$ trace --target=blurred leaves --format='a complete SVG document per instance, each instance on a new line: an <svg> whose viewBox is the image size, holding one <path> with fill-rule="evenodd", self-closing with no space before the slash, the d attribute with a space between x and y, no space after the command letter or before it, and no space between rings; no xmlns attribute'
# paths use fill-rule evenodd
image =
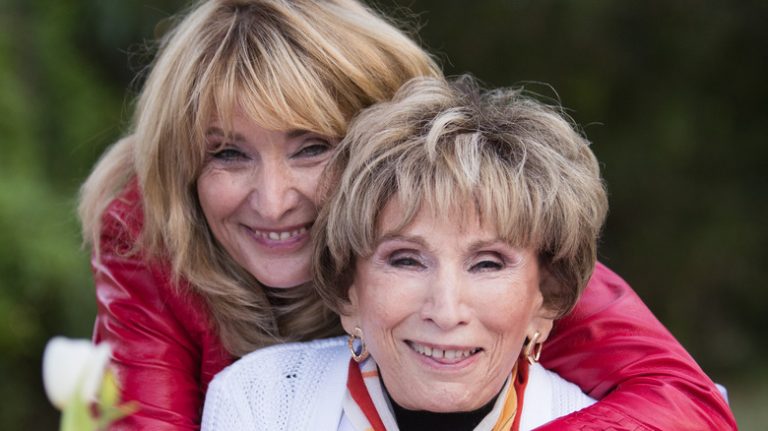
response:
<svg viewBox="0 0 768 431"><path fill-rule="evenodd" d="M5 377L0 389L0 429L17 429L21 423L30 429L53 429L57 417L43 396L39 362L44 342L54 333L89 337L95 310L87 254L81 250L78 225L74 214L77 187L105 146L116 137L120 127L125 83L116 83L105 78L85 55L74 38L74 31L80 24L80 12L89 6L82 2L50 1L26 2L5 0L0 11L0 93L0 229L0 329L0 372Z"/></svg>
<svg viewBox="0 0 768 431"><path fill-rule="evenodd" d="M555 0L485 0L474 2L451 0L372 0L377 7L406 21L418 21L418 38L437 55L449 75L470 71L491 86L525 84L530 90L560 99L594 144L609 187L611 209L600 253L601 259L627 279L706 370L725 383L754 375L765 376L767 348L761 328L768 327L766 276L768 233L768 148L766 141L768 54L768 3L758 0L736 2L679 0L638 2ZM179 0L36 0L1 0L0 7L0 184L0 319L0 372L5 378L0 390L0 429L54 429L57 415L45 400L39 376L40 357L45 340L56 334L87 338L95 312L87 255L81 249L75 210L77 188L105 147L125 131L135 93L152 53L152 39L168 26L167 18L186 3Z"/></svg>

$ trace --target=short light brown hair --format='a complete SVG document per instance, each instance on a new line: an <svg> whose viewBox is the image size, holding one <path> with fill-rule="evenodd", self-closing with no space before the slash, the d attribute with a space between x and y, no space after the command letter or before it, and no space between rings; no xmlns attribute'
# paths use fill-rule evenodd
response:
<svg viewBox="0 0 768 431"><path fill-rule="evenodd" d="M292 303L290 316L278 325L279 307L268 302L263 288L219 246L211 234L198 203L195 184L204 163L206 148L204 133L212 118L219 118L226 129L238 108L262 127L275 130L304 129L334 138L342 137L351 118L368 105L389 99L406 80L418 76L440 76L439 68L417 44L382 17L356 0L208 0L195 3L160 41L159 49L137 103L130 132L103 156L81 190L80 212L84 235L99 250L100 221L104 210L134 176L138 178L143 201L144 222L140 252L149 258L167 259L176 279L183 278L205 298L218 325L225 347L237 356L264 345L288 339L301 339L327 333L328 319L323 319L320 300L298 288L279 293L299 298L303 305Z"/></svg>
<svg viewBox="0 0 768 431"><path fill-rule="evenodd" d="M483 92L472 78L465 76L451 83L438 79L415 79L404 86L391 102L382 103L368 109L355 120L327 168L326 183L335 187L315 225L314 272L318 291L332 309L343 314L357 259L371 255L378 239L378 219L385 205L396 198L403 208L401 228L407 226L420 209L426 208L439 217L448 214L477 214L482 222L494 227L500 238L513 245L533 248L552 282L541 285L545 306L559 317L572 308L594 269L598 236L607 210L607 200L597 161L586 140L557 107L547 106L517 90L505 89Z"/></svg>

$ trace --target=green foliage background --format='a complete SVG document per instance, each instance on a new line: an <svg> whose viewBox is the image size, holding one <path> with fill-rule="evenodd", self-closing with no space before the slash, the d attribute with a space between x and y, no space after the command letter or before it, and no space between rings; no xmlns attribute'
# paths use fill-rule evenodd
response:
<svg viewBox="0 0 768 431"><path fill-rule="evenodd" d="M374 5L406 21L419 23L416 34L442 63L449 75L470 71L490 86L524 84L528 89L560 99L593 142L610 190L611 209L600 252L601 260L624 276L711 376L728 387L741 429L757 429L768 420L768 364L764 328L768 327L766 276L768 233L768 148L766 141L768 54L768 3L758 0L729 1L487 0L472 2L452 0L402 0L395 3L380 1ZM77 188L103 149L125 130L141 71L151 57L144 44L164 27L164 19L184 7L181 0L1 0L0 7L0 243L0 409L0 429L54 429L59 417L43 396L39 362L45 341L55 334L88 338L96 310L87 255L81 248L75 209Z"/></svg>

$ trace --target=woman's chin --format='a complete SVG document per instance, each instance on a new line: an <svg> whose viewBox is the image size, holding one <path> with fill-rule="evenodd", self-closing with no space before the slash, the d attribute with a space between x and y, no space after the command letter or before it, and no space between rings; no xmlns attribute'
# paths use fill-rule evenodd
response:
<svg viewBox="0 0 768 431"><path fill-rule="evenodd" d="M310 279L285 279L267 280L257 279L261 285L269 289L291 289L296 288L310 282Z"/></svg>
<svg viewBox="0 0 768 431"><path fill-rule="evenodd" d="M311 281L311 275L309 262L309 258L304 256L290 256L274 259L265 258L259 259L254 259L245 263L245 269L263 286L276 289L288 289L303 285Z"/></svg>
<svg viewBox="0 0 768 431"><path fill-rule="evenodd" d="M253 274L260 284L268 288L277 289L291 289L305 284L311 282L308 270L306 275L294 273L280 274L277 270L272 273L264 274L261 276Z"/></svg>

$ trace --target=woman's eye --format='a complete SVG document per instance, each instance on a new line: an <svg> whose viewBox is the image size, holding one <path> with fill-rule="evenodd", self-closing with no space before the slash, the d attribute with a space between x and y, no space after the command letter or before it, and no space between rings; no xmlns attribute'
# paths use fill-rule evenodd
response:
<svg viewBox="0 0 768 431"><path fill-rule="evenodd" d="M409 268L421 268L425 266L417 259L413 257L404 256L402 257L394 257L389 260L389 264L396 267Z"/></svg>
<svg viewBox="0 0 768 431"><path fill-rule="evenodd" d="M318 156L323 154L327 152L332 148L331 144L327 141L322 139L313 139L309 141L308 140L307 144L294 154L293 157L298 158L310 158Z"/></svg>
<svg viewBox="0 0 768 431"><path fill-rule="evenodd" d="M503 268L503 263L499 261L486 259L487 260L482 260L472 265L471 270L480 272L491 271L497 271Z"/></svg>
<svg viewBox="0 0 768 431"><path fill-rule="evenodd" d="M219 160L226 161L233 161L245 159L246 155L242 152L236 149L232 148L224 148L212 152L212 157Z"/></svg>

